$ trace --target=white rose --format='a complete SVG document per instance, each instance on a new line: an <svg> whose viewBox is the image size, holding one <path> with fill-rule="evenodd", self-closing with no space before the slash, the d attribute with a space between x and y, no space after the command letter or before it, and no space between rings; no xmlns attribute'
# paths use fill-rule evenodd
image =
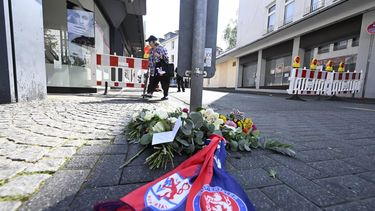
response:
<svg viewBox="0 0 375 211"><path fill-rule="evenodd" d="M163 123L159 122L155 124L152 129L154 133L155 132L157 133L165 131L165 129Z"/></svg>
<svg viewBox="0 0 375 211"><path fill-rule="evenodd" d="M144 117L144 120L147 121L151 120L154 116L155 115L151 112L147 111Z"/></svg>
<svg viewBox="0 0 375 211"><path fill-rule="evenodd" d="M213 109L207 109L205 113L205 116L210 116L214 114L215 112L214 113Z"/></svg>
<svg viewBox="0 0 375 211"><path fill-rule="evenodd" d="M186 119L187 118L188 118L187 112L186 114L184 111L181 115L181 117Z"/></svg>
<svg viewBox="0 0 375 211"><path fill-rule="evenodd" d="M167 119L168 117L168 113L164 110L158 110L154 113L161 119Z"/></svg>
<svg viewBox="0 0 375 211"><path fill-rule="evenodd" d="M173 117L169 117L168 120L169 121L173 124L177 121L177 118Z"/></svg>
<svg viewBox="0 0 375 211"><path fill-rule="evenodd" d="M223 121L222 119L216 119L218 120L214 121L213 125L215 126L215 130L219 130L220 129L220 125L224 122Z"/></svg>

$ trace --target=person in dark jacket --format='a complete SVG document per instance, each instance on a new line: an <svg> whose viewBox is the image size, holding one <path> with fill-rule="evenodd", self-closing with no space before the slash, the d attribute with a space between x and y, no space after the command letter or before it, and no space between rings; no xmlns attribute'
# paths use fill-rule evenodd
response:
<svg viewBox="0 0 375 211"><path fill-rule="evenodd" d="M181 92L181 88L184 93L185 91L183 77L184 76L179 75L177 70L178 70L177 66L175 70L176 74L176 78L177 84L178 89L177 92Z"/></svg>

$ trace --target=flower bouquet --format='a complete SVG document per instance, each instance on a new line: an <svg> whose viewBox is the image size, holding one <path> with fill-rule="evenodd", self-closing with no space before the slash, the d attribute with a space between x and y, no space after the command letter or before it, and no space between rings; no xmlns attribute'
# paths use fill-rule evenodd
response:
<svg viewBox="0 0 375 211"><path fill-rule="evenodd" d="M204 147L209 136L213 134L217 134L224 137L227 141L226 148L233 151L251 151L251 149L259 148L268 149L291 156L295 154L291 145L286 144L273 140L267 139L261 135L251 118L246 118L242 112L235 110L227 115L220 114L209 108L201 108L196 111L190 112L186 109L180 109L170 112L160 109L155 110L144 109L134 114L127 128L130 143L140 144L144 146L139 152L125 163L122 167L128 164L142 153L146 148L153 148L152 153L145 161L151 169L165 167L170 163L173 167L173 160L176 155L186 154L191 155ZM172 142L152 145L152 140L154 134L172 130L175 123L181 120L182 124Z"/></svg>

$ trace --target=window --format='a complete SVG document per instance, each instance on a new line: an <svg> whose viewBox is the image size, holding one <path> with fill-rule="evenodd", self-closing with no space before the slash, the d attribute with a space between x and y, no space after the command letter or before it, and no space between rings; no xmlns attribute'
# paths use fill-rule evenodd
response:
<svg viewBox="0 0 375 211"><path fill-rule="evenodd" d="M312 12L324 6L324 0L311 0L311 3L310 12Z"/></svg>
<svg viewBox="0 0 375 211"><path fill-rule="evenodd" d="M352 40L352 47L360 46L359 45L359 37L357 36L358 37L354 37Z"/></svg>
<svg viewBox="0 0 375 211"><path fill-rule="evenodd" d="M273 5L268 8L268 17L267 28L267 32L272 32L274 30L275 26L276 16L275 12L276 8L276 4Z"/></svg>
<svg viewBox="0 0 375 211"><path fill-rule="evenodd" d="M318 54L326 53L329 52L330 45L329 44L327 45L319 46L318 49Z"/></svg>
<svg viewBox="0 0 375 211"><path fill-rule="evenodd" d="M342 40L344 41L335 42L334 44L334 48L335 52L337 50L346 49L347 47L347 40Z"/></svg>
<svg viewBox="0 0 375 211"><path fill-rule="evenodd" d="M171 55L171 62L174 63L174 55Z"/></svg>
<svg viewBox="0 0 375 211"><path fill-rule="evenodd" d="M172 44L172 49L174 49L175 45L173 44L175 44L173 40L171 44Z"/></svg>
<svg viewBox="0 0 375 211"><path fill-rule="evenodd" d="M287 24L292 22L293 20L294 4L294 0L285 0L286 6L285 4L284 19L284 24Z"/></svg>

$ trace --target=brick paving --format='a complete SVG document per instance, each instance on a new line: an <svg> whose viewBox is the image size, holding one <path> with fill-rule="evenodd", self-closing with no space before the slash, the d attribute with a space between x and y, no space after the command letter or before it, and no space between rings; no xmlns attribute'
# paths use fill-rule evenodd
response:
<svg viewBox="0 0 375 211"><path fill-rule="evenodd" d="M138 98L139 93L129 93L115 94L105 97L98 95L71 96L67 95L50 95L47 100L35 102L4 105L0 105L0 210L90 210L96 202L108 199L117 199L170 170L150 170L143 164L144 158L151 152L147 151L131 164L123 169L119 169L120 165L139 150L139 146L127 144L126 137L123 133L124 126L134 111L147 107L175 108L189 101L189 93L174 93L173 88L170 101L143 101ZM375 106L353 103L309 100L308 102L288 101L281 97L204 91L204 103L223 113L230 112L234 107L244 111L247 116L251 116L263 134L269 137L293 144L297 153L296 158L290 158L267 151L255 150L251 153L231 153L225 167L241 184L258 210L375 210L375 129ZM277 171L275 179L268 175L269 169ZM183 161L185 157L177 158L177 163Z"/></svg>

